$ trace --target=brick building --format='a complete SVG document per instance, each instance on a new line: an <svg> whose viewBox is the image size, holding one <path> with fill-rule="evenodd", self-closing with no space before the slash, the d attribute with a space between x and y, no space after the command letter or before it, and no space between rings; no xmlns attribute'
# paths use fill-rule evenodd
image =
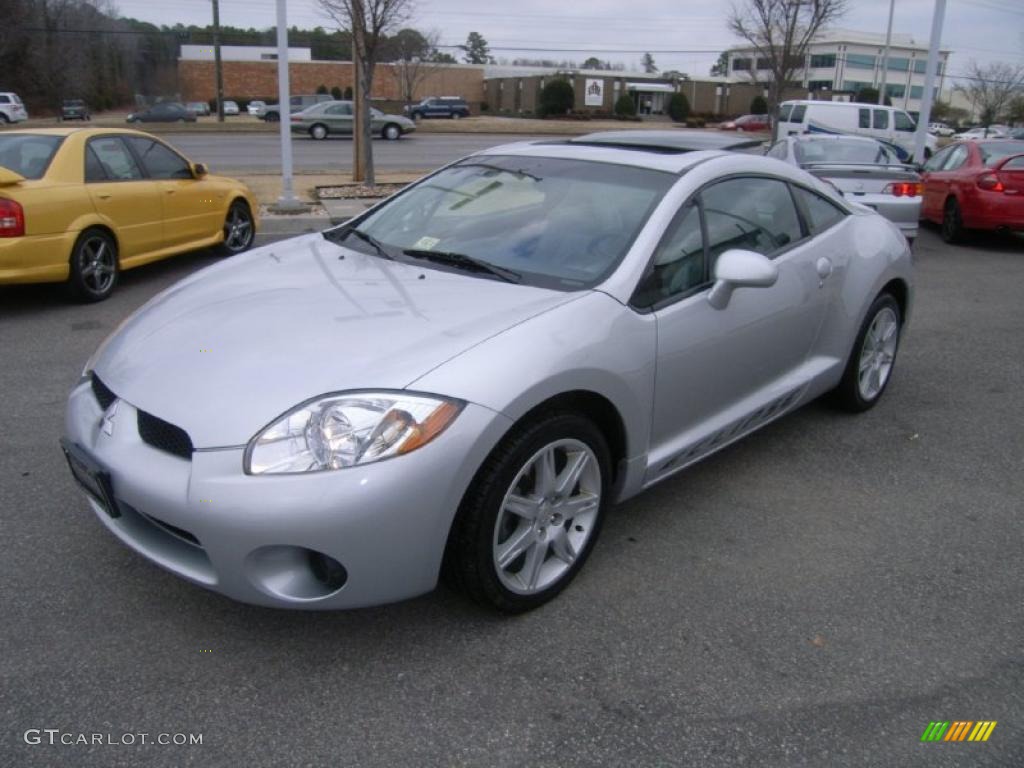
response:
<svg viewBox="0 0 1024 768"><path fill-rule="evenodd" d="M261 99L277 103L277 61L267 60L227 60L222 63L225 99ZM433 65L416 89L416 99L428 96L451 95L465 98L473 112L477 112L484 95L483 67L474 65ZM292 94L312 94L321 84L330 89L336 86L342 90L353 86L353 66L351 62L331 61L300 61L289 61L290 90ZM211 60L178 58L178 85L183 101L206 101L216 97L215 64ZM395 66L390 64L379 64L375 67L373 100L397 105L403 100Z"/></svg>

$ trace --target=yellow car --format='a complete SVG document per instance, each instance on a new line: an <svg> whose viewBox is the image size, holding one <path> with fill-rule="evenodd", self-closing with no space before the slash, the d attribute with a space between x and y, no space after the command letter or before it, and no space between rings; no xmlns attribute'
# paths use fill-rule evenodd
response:
<svg viewBox="0 0 1024 768"><path fill-rule="evenodd" d="M237 180L208 174L205 165L190 162L171 147L151 135L134 130L93 128L17 129L0 132L0 283L67 282L75 295L84 301L99 301L110 295L121 271L194 249L217 246L227 254L237 254L251 247L258 221L256 201L246 186Z"/></svg>

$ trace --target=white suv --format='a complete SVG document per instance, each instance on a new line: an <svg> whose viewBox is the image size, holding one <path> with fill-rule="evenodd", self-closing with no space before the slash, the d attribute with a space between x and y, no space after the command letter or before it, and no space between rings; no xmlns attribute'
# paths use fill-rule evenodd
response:
<svg viewBox="0 0 1024 768"><path fill-rule="evenodd" d="M0 124L20 122L28 119L28 114L23 104L18 95L12 92L0 92Z"/></svg>

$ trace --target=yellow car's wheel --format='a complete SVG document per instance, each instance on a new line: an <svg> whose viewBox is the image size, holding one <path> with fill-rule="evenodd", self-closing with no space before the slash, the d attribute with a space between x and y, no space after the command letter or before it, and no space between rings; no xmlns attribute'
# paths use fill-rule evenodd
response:
<svg viewBox="0 0 1024 768"><path fill-rule="evenodd" d="M230 207L224 223L224 239L220 249L224 255L233 255L246 251L252 244L255 232L253 217L248 205L242 200L236 200Z"/></svg>
<svg viewBox="0 0 1024 768"><path fill-rule="evenodd" d="M115 239L107 231L100 229L88 229L83 232L76 241L70 260L69 287L76 298L85 302L97 302L106 299L115 288L119 275L119 268L117 246Z"/></svg>

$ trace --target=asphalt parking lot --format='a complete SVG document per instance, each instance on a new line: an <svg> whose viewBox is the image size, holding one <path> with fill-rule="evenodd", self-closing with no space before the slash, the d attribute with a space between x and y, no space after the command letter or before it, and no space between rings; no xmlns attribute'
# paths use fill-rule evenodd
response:
<svg viewBox="0 0 1024 768"><path fill-rule="evenodd" d="M947 247L928 229L917 242L918 302L889 390L876 410L854 418L815 403L612 511L593 556L575 583L556 602L519 618L498 618L444 589L399 605L341 613L291 613L236 604L165 573L122 546L94 518L68 472L58 447L65 397L95 346L134 308L177 279L217 259L206 252L132 270L109 302L91 306L69 305L49 286L0 288L0 392L5 420L0 450L0 620L3 724L0 766L330 765L335 766L1017 766L1024 765L1024 306L1024 243L994 236L967 247ZM202 733L198 746L25 744L28 729L56 729L73 734ZM987 743L920 743L921 733L932 720L998 720Z"/></svg>

